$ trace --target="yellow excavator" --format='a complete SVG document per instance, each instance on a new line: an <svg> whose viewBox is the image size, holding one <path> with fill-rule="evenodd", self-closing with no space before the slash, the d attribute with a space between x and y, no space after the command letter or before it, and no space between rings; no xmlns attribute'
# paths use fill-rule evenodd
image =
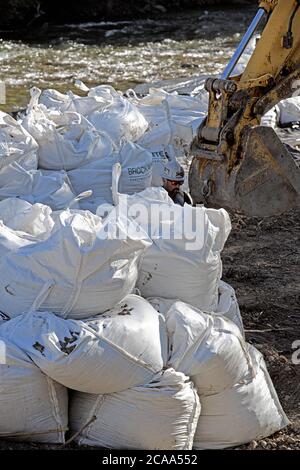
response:
<svg viewBox="0 0 300 470"><path fill-rule="evenodd" d="M202 203L214 207L223 207L237 211L241 211L247 215L262 217L279 214L298 206L300 202L300 169L292 152L281 141L273 129L259 125L261 117L281 100L300 93L300 0L264 0L259 2L259 8L257 13L231 60L220 78L207 78L205 87L209 94L209 105L207 118L200 126L191 147L192 162L189 174L190 193L195 203ZM250 40L263 23L264 28L244 72L238 76L231 76L234 69Z"/></svg>

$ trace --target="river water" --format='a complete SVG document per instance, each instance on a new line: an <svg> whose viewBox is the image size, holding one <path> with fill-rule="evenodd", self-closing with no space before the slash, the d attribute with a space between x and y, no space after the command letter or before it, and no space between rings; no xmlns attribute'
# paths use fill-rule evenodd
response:
<svg viewBox="0 0 300 470"><path fill-rule="evenodd" d="M253 6L240 11L236 8L226 9L197 10L189 13L175 15L159 20L149 20L91 23L46 27L38 33L29 33L27 40L0 39L0 81L5 82L6 88L6 103L1 106L1 110L10 112L26 106L29 100L29 91L32 86L43 88L54 88L63 92L69 90L76 91L74 83L78 78L89 86L108 83L123 92L139 84L189 77L197 77L203 74L216 74L223 70L257 9Z"/></svg>

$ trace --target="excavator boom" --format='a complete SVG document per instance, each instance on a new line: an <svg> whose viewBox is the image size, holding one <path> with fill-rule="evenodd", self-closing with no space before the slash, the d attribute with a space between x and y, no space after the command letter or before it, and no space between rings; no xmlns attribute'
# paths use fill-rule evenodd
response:
<svg viewBox="0 0 300 470"><path fill-rule="evenodd" d="M259 2L259 10L231 60L220 78L209 78L204 86L209 93L209 105L207 118L198 129L198 134L191 147L192 161L189 176L190 192L195 203L205 203L211 206L243 211L246 215L265 216L279 214L299 205L300 201L300 170L293 155L280 140L274 130L260 125L261 117L280 101L297 93L300 89L300 0L265 0ZM243 74L239 76L232 76L235 66L261 21L266 19L266 25Z"/></svg>

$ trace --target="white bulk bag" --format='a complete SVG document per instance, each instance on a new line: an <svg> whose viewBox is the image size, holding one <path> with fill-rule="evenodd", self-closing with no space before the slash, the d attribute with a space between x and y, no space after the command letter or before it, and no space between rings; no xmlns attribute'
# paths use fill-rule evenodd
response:
<svg viewBox="0 0 300 470"><path fill-rule="evenodd" d="M299 95L283 100L277 104L278 109L279 107L279 121L282 126L287 126L292 124L293 123L300 122L300 97Z"/></svg>
<svg viewBox="0 0 300 470"><path fill-rule="evenodd" d="M138 222L148 234L150 237L152 232L158 232L157 224L153 224L153 216L152 211L156 212L160 205L168 207L174 207L175 205L173 201L169 196L167 191L161 187L148 187L142 191L136 192L133 194L125 194L119 192L120 180L122 173L122 167L120 163L116 163L113 167L112 176L112 192L113 202L120 212L130 216L137 216L134 212L130 214L130 208L141 208L141 205L145 209L141 212Z"/></svg>
<svg viewBox="0 0 300 470"><path fill-rule="evenodd" d="M51 109L57 110L63 112L70 110L69 108L71 100L70 95L62 93L54 89L46 89L42 91L36 87L32 87L30 91L32 97L36 97L34 104L43 104L46 108ZM77 110L71 109L72 112Z"/></svg>
<svg viewBox="0 0 300 470"><path fill-rule="evenodd" d="M126 98L124 98L110 86L102 85L89 89L84 84L81 89L88 92L88 96L80 96L73 94L70 90L67 94L63 94L53 89L44 90L38 97L38 102L50 109L57 110L63 113L70 112L75 112L81 114L94 124L97 129L104 130L112 137L117 145L123 136L128 140L134 140L144 133L148 125L143 116L139 113L134 104L130 103ZM34 94L34 88L31 93Z"/></svg>
<svg viewBox="0 0 300 470"><path fill-rule="evenodd" d="M41 203L49 206L54 210L59 210L67 208L75 198L75 195L72 191L66 172L62 171L53 171L31 170L28 171L17 163L13 161L5 170L4 175L0 170L0 200L8 198L17 197L32 203L30 204Z"/></svg>
<svg viewBox="0 0 300 470"><path fill-rule="evenodd" d="M80 88L85 91L89 91L88 92L87 96L95 98L99 100L102 100L107 106L111 105L119 99L117 98L121 98L121 92L116 91L112 86L108 85L99 85L95 87L89 88L81 82L80 83L76 82L78 83Z"/></svg>
<svg viewBox="0 0 300 470"><path fill-rule="evenodd" d="M276 106L272 108L266 113L262 116L260 123L262 126L266 126L274 128L278 127L277 126L279 121L280 111L278 105L276 105Z"/></svg>
<svg viewBox="0 0 300 470"><path fill-rule="evenodd" d="M116 163L120 163L121 167L119 186L120 191L127 194L131 194L142 191L151 185L152 171L152 158L150 152L131 142L123 142L120 150L109 155L105 158L100 158L96 161L90 163L67 173L74 191L78 194L88 190L92 190L92 197L81 201L80 206L81 209L91 209L95 213L97 206L106 202L112 204L113 200L112 195L112 173L113 167Z"/></svg>
<svg viewBox="0 0 300 470"><path fill-rule="evenodd" d="M104 158L88 163L81 167L68 172L68 177L74 192L78 194L88 190L92 190L92 196L83 200L79 203L81 210L90 210L95 213L98 205L103 204L106 202L112 203L112 167L117 161L116 154L112 154Z"/></svg>
<svg viewBox="0 0 300 470"><path fill-rule="evenodd" d="M25 201L15 198L10 198L0 201L0 257L4 256L10 252L16 251L20 248L37 243L42 240L47 239L51 232L54 224L51 214L51 208L38 204L32 205Z"/></svg>
<svg viewBox="0 0 300 470"><path fill-rule="evenodd" d="M237 382L248 380L253 377L253 366L243 338L237 326L230 321L219 315L210 315L179 301L173 304L166 313L166 325L169 337L170 351L169 366L190 376L196 387L200 397L218 393L225 389L234 386Z"/></svg>
<svg viewBox="0 0 300 470"><path fill-rule="evenodd" d="M219 289L218 287L219 295L218 304L215 311L203 312L204 313L208 313L212 315L221 315L234 322L239 328L244 338L244 333L243 322L241 317L238 303L236 297L234 289L228 284L221 280L219 283ZM174 304L174 299L168 299L160 298L150 297L146 300L159 312L165 316L170 307Z"/></svg>
<svg viewBox="0 0 300 470"><path fill-rule="evenodd" d="M10 320L10 317L6 314L5 314L2 312L0 312L0 326L5 322Z"/></svg>
<svg viewBox="0 0 300 470"><path fill-rule="evenodd" d="M79 194L74 192L66 172L64 171L39 170L33 174L33 181L32 194L22 197L32 203L41 203L49 206L54 210L62 210L72 206L72 207L76 207L75 198Z"/></svg>
<svg viewBox="0 0 300 470"><path fill-rule="evenodd" d="M295 96L290 98L280 101L277 105L272 108L262 117L261 122L262 125L270 126L274 128L279 125L283 127L291 126L294 123L300 122L300 96Z"/></svg>
<svg viewBox="0 0 300 470"><path fill-rule="evenodd" d="M127 142L122 145L118 156L118 160L121 165L122 171L119 186L120 193L133 194L142 191L150 186L151 186L152 172L152 156L150 152L138 145L131 142Z"/></svg>
<svg viewBox="0 0 300 470"><path fill-rule="evenodd" d="M0 218L6 226L16 231L21 231L36 237L41 240L48 238L53 228L54 222L51 216L52 210L47 205L37 204L32 205L26 201L15 198L8 198L0 202Z"/></svg>
<svg viewBox="0 0 300 470"><path fill-rule="evenodd" d="M202 407L194 442L194 449L218 449L240 445L255 440L259 440L272 434L287 426L289 422L281 406L262 356L256 349L248 345L249 350L255 370L255 376L246 383L239 383L217 394L200 397Z"/></svg>
<svg viewBox="0 0 300 470"><path fill-rule="evenodd" d="M116 214L120 214L124 217L128 217L136 222L142 231L144 231L148 234L149 238L159 238L161 233L161 228L164 223L163 216L162 219L157 219L157 214L159 217L161 208L168 210L173 208L178 209L181 215L181 212L179 206L175 206L175 204L169 196L167 191L161 187L150 187L140 192L137 192L132 195L124 194L118 192L119 182L122 169L120 164L116 164L113 169L112 182L112 193ZM96 212L101 216L101 212L100 210Z"/></svg>
<svg viewBox="0 0 300 470"><path fill-rule="evenodd" d="M65 94L61 93L54 89L47 89L42 91L39 97L39 104L43 104L45 106L49 109L59 110L61 113L68 112L75 112L83 115L84 116L97 110L104 108L107 103L102 99L97 97L87 96L79 96L74 94L70 91Z"/></svg>
<svg viewBox="0 0 300 470"><path fill-rule="evenodd" d="M94 125L97 130L106 132L118 147L122 139L134 142L142 136L148 127L148 123L144 117L139 111L135 105L125 98L124 98L111 87L102 85L94 88L89 91L88 96L96 98L97 100L102 99L107 105L103 108L86 114L87 119Z"/></svg>
<svg viewBox="0 0 300 470"><path fill-rule="evenodd" d="M192 207L187 204L183 207L176 205L169 207L162 203L162 207L157 209L163 211L163 222L157 222L158 218L152 222L153 244L145 254L142 261L139 275L138 286L143 297L161 297L174 300L179 299L203 310L210 310L214 311L218 303L218 286L222 273L222 264L220 255L230 231L231 227L228 213L223 209L217 210L200 207Z"/></svg>
<svg viewBox="0 0 300 470"><path fill-rule="evenodd" d="M33 244L39 241L37 238L24 232L14 230L8 227L0 220L0 258L8 254L9 252L16 251L20 248Z"/></svg>
<svg viewBox="0 0 300 470"><path fill-rule="evenodd" d="M38 145L31 135L24 129L24 127L9 115L0 111L0 168L1 170L12 162L17 162L27 169L37 169L37 151Z"/></svg>
<svg viewBox="0 0 300 470"><path fill-rule="evenodd" d="M206 109L203 109L202 103L198 98L185 96L181 96L175 93L170 94L162 90L155 90L150 90L150 94L141 100L135 100L138 109L142 113L149 123L149 127L145 134L140 138L139 143L154 152L162 151L163 146L172 145L177 157L188 152L191 143L197 132L198 127L202 122L206 114Z"/></svg>
<svg viewBox="0 0 300 470"><path fill-rule="evenodd" d="M76 443L115 449L188 450L192 448L194 434L200 411L199 400L191 382L182 374L176 372L172 369L168 369L157 375L150 383L117 393L99 396L80 393L74 393L71 399L70 420L70 426L73 431L79 432L86 423L91 422L79 435L76 439ZM94 415L97 419L92 421Z"/></svg>
<svg viewBox="0 0 300 470"><path fill-rule="evenodd" d="M138 263L141 255L151 242L145 233L132 231L132 236L128 235L127 219L120 218L108 218L103 221L96 215L67 211L63 211L58 217L50 237L45 241L20 249L15 253L9 253L0 260L1 275L0 284L0 310L12 316L16 316L31 309L49 310L64 317L81 318L100 313L112 307L127 295L133 291L138 276Z"/></svg>
<svg viewBox="0 0 300 470"><path fill-rule="evenodd" d="M152 176L151 185L155 187L159 187L163 185L163 181L162 177L165 164L169 161L176 159L180 161L184 155L182 151L177 149L172 145L167 143L170 140L163 137L161 139L157 139L157 131L150 131L145 134L143 138L139 140L139 144L143 147L147 149L151 152L152 156ZM163 132L163 126L159 126L159 132Z"/></svg>
<svg viewBox="0 0 300 470"><path fill-rule="evenodd" d="M50 379L39 370L24 352L0 334L0 431L0 438L16 438L22 441L53 443L65 443L64 437L68 424L68 397L66 388Z"/></svg>
<svg viewBox="0 0 300 470"><path fill-rule="evenodd" d="M244 337L244 330L243 323L238 303L236 296L235 291L229 284L221 280L219 282L219 296L218 305L215 311L210 313L215 314L221 315L225 317L235 323L239 328Z"/></svg>
<svg viewBox="0 0 300 470"><path fill-rule="evenodd" d="M27 195L31 195L33 190L33 184L34 174L39 170L27 170L17 162L12 162L0 171L0 199L3 199L17 197L21 197Z"/></svg>
<svg viewBox="0 0 300 470"><path fill-rule="evenodd" d="M159 314L143 298L133 295L127 297L114 308L88 322L69 320L65 320L47 312L35 312L22 315L2 325L3 333L20 347L46 375L69 388L84 392L102 394L111 393L127 389L134 386L146 383L158 372L162 369L167 359L167 338L164 323Z"/></svg>
<svg viewBox="0 0 300 470"><path fill-rule="evenodd" d="M201 100L197 97L193 97L184 95L180 95L176 92L169 93L161 88L149 88L149 94L140 99L138 99L135 93L128 92L129 98L138 108L143 115L145 115L148 122L153 123L157 122L161 117L163 108L167 102L168 108L175 111L182 114L185 110L185 116L189 115L190 112L193 117L197 112L199 116L208 110L201 105Z"/></svg>
<svg viewBox="0 0 300 470"><path fill-rule="evenodd" d="M64 112L47 110L43 105L29 106L29 112L22 121L23 125L39 144L38 153L38 157L39 167L43 169L56 170L70 170L78 167L84 163L109 155L113 150L113 144L110 138L106 134L98 132L90 122L83 116L78 113L72 112Z"/></svg>
<svg viewBox="0 0 300 470"><path fill-rule="evenodd" d="M165 316L170 308L171 307L172 307L175 302L174 303L174 299L167 299L156 297L151 297L147 298L147 300L153 307L158 312Z"/></svg>
<svg viewBox="0 0 300 470"><path fill-rule="evenodd" d="M162 177L164 166L168 161L166 150L166 145L151 145L145 144L144 140L143 146L151 151L152 157L152 176L151 185L155 187L159 187L163 185Z"/></svg>
<svg viewBox="0 0 300 470"><path fill-rule="evenodd" d="M173 145L177 157L181 155L187 155L194 137L196 137L198 128L203 121L206 115L202 112L196 111L179 110L171 108L169 112L170 116L171 137L169 143ZM168 131L165 127L165 136L168 137ZM161 127L161 123L160 125L157 127ZM154 133L154 129L152 132Z"/></svg>

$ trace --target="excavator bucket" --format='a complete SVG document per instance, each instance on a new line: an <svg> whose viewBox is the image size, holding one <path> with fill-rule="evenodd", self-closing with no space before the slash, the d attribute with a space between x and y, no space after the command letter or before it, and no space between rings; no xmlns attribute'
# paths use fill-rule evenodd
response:
<svg viewBox="0 0 300 470"><path fill-rule="evenodd" d="M288 150L286 146L282 143L272 128L257 126L247 129L243 139L243 148L239 162L230 172L225 158L218 154L203 152L199 149L199 154L193 158L189 175L189 183L191 196L196 204L203 203L212 207L224 207L228 209L241 211L247 215L262 217L280 214L290 209L300 206L300 160Z"/></svg>

